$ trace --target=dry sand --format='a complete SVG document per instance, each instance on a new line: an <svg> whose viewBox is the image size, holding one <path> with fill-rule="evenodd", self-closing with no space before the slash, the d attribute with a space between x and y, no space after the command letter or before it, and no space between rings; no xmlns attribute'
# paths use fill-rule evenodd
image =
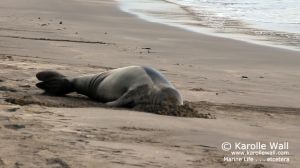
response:
<svg viewBox="0 0 300 168"><path fill-rule="evenodd" d="M119 10L116 2L100 0L96 1L66 0L0 0L0 7L0 167L38 167L155 167L297 167L300 163L299 123L300 103L300 61L299 52L267 47L226 39L197 34L158 24L146 22ZM182 92L184 99L188 101L202 113L214 115L215 119L173 117L121 109L106 108L101 104L75 94L65 97L52 97L45 95L33 85L37 82L34 73L47 69L57 70L67 75L81 75L94 73L129 65L148 65L159 69ZM220 147L223 141L235 142L239 141L247 143L277 141L289 141L290 163L244 162L227 163L223 161L223 156L230 156L228 152L222 151ZM145 48L151 48L150 53Z"/></svg>

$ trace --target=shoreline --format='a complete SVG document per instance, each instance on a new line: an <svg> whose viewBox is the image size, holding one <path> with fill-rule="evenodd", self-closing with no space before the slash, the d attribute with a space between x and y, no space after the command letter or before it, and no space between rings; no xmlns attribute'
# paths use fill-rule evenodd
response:
<svg viewBox="0 0 300 168"><path fill-rule="evenodd" d="M291 39L282 38L286 36L288 37L293 36L295 40L299 36L295 33L284 32L259 28L252 27L248 27L246 23L238 20L228 20L231 22L237 22L236 25L231 25L223 30L219 28L210 27L207 22L206 24L199 21L202 18L197 18L196 14L187 6L182 6L174 2L166 1L159 2L165 10L160 10L158 9L151 11L154 8L159 5L151 5L154 7L142 7L144 2L138 4L134 2L130 5L129 5L121 0L117 0L117 3L119 3L119 8L123 11L131 14L140 19L150 22L157 23L169 26L204 35L207 35L219 38L225 38L238 41L267 47L271 47L299 52L300 48L293 44L298 40L294 41L290 41ZM140 6L140 8L134 7L132 6ZM162 5L165 3L170 5ZM144 5L148 6L148 3Z"/></svg>

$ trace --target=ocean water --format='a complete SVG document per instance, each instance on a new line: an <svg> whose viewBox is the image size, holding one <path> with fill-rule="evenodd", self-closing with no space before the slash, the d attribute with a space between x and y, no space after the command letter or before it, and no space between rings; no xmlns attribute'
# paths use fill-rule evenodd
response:
<svg viewBox="0 0 300 168"><path fill-rule="evenodd" d="M178 27L192 31L211 35L224 37L266 45L296 50L300 50L300 0L119 0L120 4L120 8L124 11L134 14L141 18L152 22L156 22Z"/></svg>

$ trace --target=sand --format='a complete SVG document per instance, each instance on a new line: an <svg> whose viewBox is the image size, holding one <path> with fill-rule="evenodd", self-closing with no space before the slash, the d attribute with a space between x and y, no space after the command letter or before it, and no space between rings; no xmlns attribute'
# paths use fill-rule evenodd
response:
<svg viewBox="0 0 300 168"><path fill-rule="evenodd" d="M0 138L0 167L65 167L228 167L296 167L300 164L299 131L300 97L299 52L263 46L222 38L208 36L141 20L118 9L117 2L110 1L50 0L0 0L0 7ZM72 94L65 97L55 97L44 95L36 86L35 74L39 71L47 69L57 70L68 76L91 74L128 65L148 65L158 69L179 89L188 105L207 118L191 118L160 115L129 109L107 108L103 104L90 100L83 96ZM277 141L289 141L290 163L262 162L225 162L222 157L231 155L221 149L221 144L226 141L231 142L241 141L247 143Z"/></svg>

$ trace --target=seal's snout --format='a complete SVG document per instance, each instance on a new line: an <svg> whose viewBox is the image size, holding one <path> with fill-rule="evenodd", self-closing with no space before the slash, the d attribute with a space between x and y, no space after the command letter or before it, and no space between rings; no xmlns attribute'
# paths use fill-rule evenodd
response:
<svg viewBox="0 0 300 168"><path fill-rule="evenodd" d="M166 105L183 105L183 101L181 96L179 92L176 89L169 87L165 88L162 88L159 93L156 97L157 101L156 99L155 104Z"/></svg>

